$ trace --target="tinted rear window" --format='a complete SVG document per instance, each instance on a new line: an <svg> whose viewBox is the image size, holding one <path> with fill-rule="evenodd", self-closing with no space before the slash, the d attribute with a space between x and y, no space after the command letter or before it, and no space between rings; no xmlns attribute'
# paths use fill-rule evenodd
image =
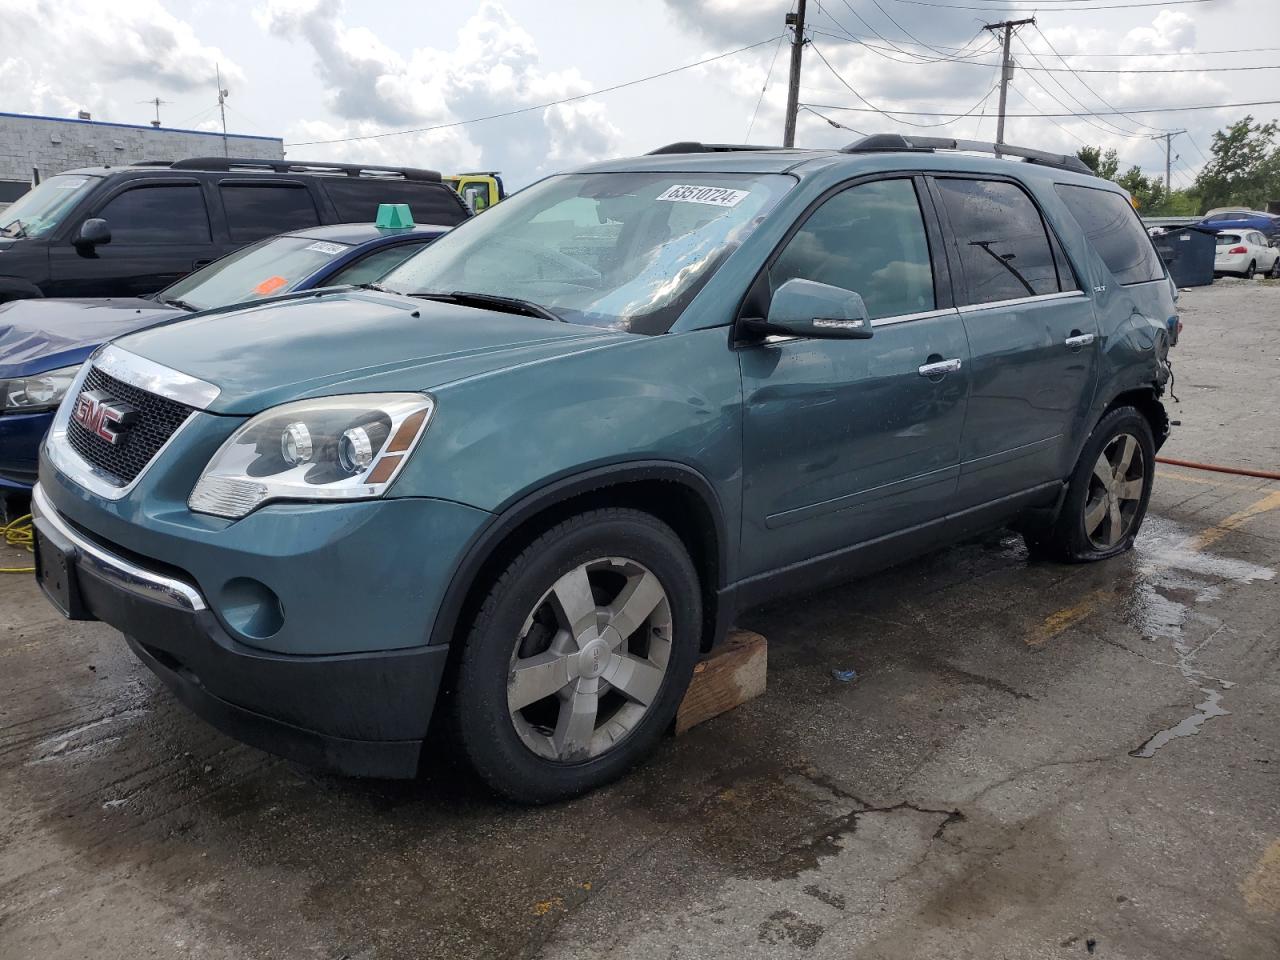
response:
<svg viewBox="0 0 1280 960"><path fill-rule="evenodd" d="M305 186L284 184L248 184L223 182L220 186L220 194L226 215L231 240L237 242L250 242L292 230L316 226L320 223L313 199Z"/></svg>
<svg viewBox="0 0 1280 960"><path fill-rule="evenodd" d="M321 180L323 188L334 205L340 222L374 222L381 203L408 203L415 222L439 224L449 226L457 224L470 215L458 194L442 183L364 178Z"/></svg>
<svg viewBox="0 0 1280 960"><path fill-rule="evenodd" d="M1159 280L1164 276L1163 268L1150 238L1146 233L1134 208L1124 196L1113 192L1086 187L1058 184L1055 188L1093 246L1117 281L1123 285Z"/></svg>
<svg viewBox="0 0 1280 960"><path fill-rule="evenodd" d="M1220 233L1217 236L1217 245L1235 244L1240 242L1240 235Z"/></svg>
<svg viewBox="0 0 1280 960"><path fill-rule="evenodd" d="M966 303L981 304L1055 293L1075 287L1074 280L1059 284L1059 261L1055 257L1045 225L1035 205L1021 188L1008 182L961 179L937 179L937 183L954 232L968 292Z"/></svg>

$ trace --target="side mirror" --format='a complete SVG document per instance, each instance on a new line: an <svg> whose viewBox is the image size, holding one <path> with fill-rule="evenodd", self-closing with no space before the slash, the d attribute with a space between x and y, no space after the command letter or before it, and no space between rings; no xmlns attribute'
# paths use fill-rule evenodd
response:
<svg viewBox="0 0 1280 960"><path fill-rule="evenodd" d="M106 220L98 218L92 218L84 221L81 225L73 241L74 245L78 247L82 246L91 247L111 242L111 233L110 228Z"/></svg>
<svg viewBox="0 0 1280 960"><path fill-rule="evenodd" d="M766 320L743 320L747 330L762 335L776 335L823 339L867 339L873 337L873 328L864 302L859 294L844 288L804 279L794 278L783 283L774 293Z"/></svg>

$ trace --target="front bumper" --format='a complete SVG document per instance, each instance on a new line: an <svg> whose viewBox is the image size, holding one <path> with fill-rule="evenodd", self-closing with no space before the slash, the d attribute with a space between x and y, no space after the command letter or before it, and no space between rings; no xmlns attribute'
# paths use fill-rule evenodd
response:
<svg viewBox="0 0 1280 960"><path fill-rule="evenodd" d="M61 513L41 486L35 486L32 505L37 531L37 564L43 588L55 605L63 605L51 589L48 570L60 563L71 585L71 617L100 620L120 630L135 653L188 707L211 724L239 740L281 756L348 775L406 777L415 774L448 654L446 646L416 646L369 652L304 656L276 653L247 645L231 635L196 583L162 564L155 564L107 545Z"/></svg>
<svg viewBox="0 0 1280 960"><path fill-rule="evenodd" d="M23 414L13 413L0 416L0 494L10 493L29 494L37 478L39 446L53 419L53 412Z"/></svg>

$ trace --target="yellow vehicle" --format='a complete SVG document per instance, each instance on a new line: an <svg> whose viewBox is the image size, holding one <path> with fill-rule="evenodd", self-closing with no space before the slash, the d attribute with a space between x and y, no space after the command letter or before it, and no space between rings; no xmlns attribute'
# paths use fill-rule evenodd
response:
<svg viewBox="0 0 1280 960"><path fill-rule="evenodd" d="M497 171L488 172L470 172L444 176L444 181L460 194L474 212L478 213L502 200L506 196L502 180Z"/></svg>

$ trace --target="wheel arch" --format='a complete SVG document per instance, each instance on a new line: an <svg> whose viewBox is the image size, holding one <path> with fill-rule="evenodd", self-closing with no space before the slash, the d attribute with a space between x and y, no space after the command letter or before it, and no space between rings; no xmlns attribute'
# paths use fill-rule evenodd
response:
<svg viewBox="0 0 1280 960"><path fill-rule="evenodd" d="M1148 386L1141 388L1126 390L1116 395L1102 410L1095 423L1099 422L1113 410L1123 406L1133 406L1147 419L1151 427L1157 452L1168 437L1170 430L1170 420L1155 386Z"/></svg>
<svg viewBox="0 0 1280 960"><path fill-rule="evenodd" d="M556 480L511 498L494 512L494 518L473 538L447 587L428 642L433 645L451 645L479 606L488 584L519 551L539 534L569 516L601 506L626 506L651 513L673 528L686 547L699 574L703 608L702 647L706 651L726 633L730 614L720 602L728 568L728 550L725 516L714 487L701 473L686 465L667 461L640 461L600 467Z"/></svg>

